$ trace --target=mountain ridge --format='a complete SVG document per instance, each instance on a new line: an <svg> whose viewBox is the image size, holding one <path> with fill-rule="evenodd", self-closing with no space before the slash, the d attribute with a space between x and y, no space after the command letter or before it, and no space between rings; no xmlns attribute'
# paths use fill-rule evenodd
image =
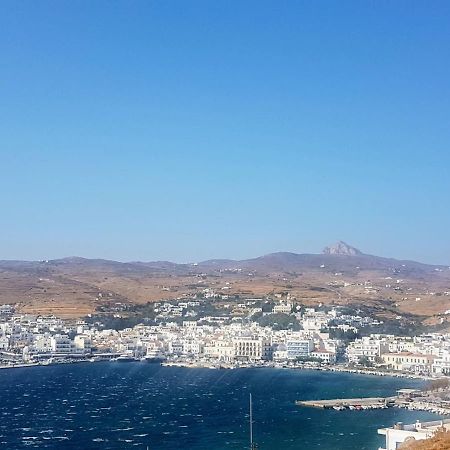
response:
<svg viewBox="0 0 450 450"><path fill-rule="evenodd" d="M389 314L395 318L397 311L426 317L433 316L439 321L450 308L450 271L448 266L428 264L412 261L368 255L342 242L326 248L325 252L316 254L287 252L277 252L242 260L214 259L192 263L179 264L168 261L136 261L124 262L95 258L72 257L40 261L0 261L0 304L15 303L22 312L46 314L68 317L79 317L99 311L115 311L119 305L133 305L172 299L191 298L207 289L213 290L220 296L246 298L272 296L276 293L282 295L288 292L304 304L313 305L320 303L364 305L390 310Z"/></svg>
<svg viewBox="0 0 450 450"><path fill-rule="evenodd" d="M274 252L251 258L241 259L215 258L193 263L178 263L164 260L146 261L120 261L102 258L89 258L78 256L72 256L47 260L0 260L0 268L5 266L36 265L44 266L63 265L84 265L88 266L97 265L114 265L118 267L165 268L186 268L214 266L218 268L222 267L227 268L232 265L240 264L246 267L254 266L261 266L265 263L281 267L287 267L291 264L316 264L320 262L332 262L334 266L341 264L348 265L354 263L372 261L371 267L376 262L391 265L406 264L434 269L439 268L447 268L448 266L440 264L430 264L412 260L378 256L364 253L358 249L342 241L338 241L334 244L325 247L321 253L300 253L285 251Z"/></svg>

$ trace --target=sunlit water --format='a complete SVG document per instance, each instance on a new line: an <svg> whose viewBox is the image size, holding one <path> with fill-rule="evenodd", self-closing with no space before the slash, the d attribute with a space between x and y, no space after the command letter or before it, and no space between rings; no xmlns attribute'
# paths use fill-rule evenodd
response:
<svg viewBox="0 0 450 450"><path fill-rule="evenodd" d="M294 406L295 399L335 398L391 395L399 388L421 386L420 381L336 373L274 369L210 370L163 367L146 363L91 363L5 370L0 370L0 446L6 449L37 448L64 449L123 449L132 448L156 450L190 449L201 450L248 449L248 398L251 391L253 398L255 440L260 450L271 449L376 450L383 442L382 437L377 435L377 428L392 425L395 421L413 422L417 419L428 419L437 417L430 414L395 409L364 411L346 411L322 410Z"/></svg>

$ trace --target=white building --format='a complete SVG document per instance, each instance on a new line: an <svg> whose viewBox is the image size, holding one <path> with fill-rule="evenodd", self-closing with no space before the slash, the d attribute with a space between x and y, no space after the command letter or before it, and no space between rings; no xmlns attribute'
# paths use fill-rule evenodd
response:
<svg viewBox="0 0 450 450"><path fill-rule="evenodd" d="M187 329L191 331L195 331L197 328L197 322L195 321L185 321L187 320L183 321L183 328Z"/></svg>
<svg viewBox="0 0 450 450"><path fill-rule="evenodd" d="M292 310L292 303L288 302L280 302L280 303L274 306L272 311L273 313L277 313L290 314Z"/></svg>
<svg viewBox="0 0 450 450"><path fill-rule="evenodd" d="M76 335L74 339L74 345L75 351L79 352L80 353L91 353L92 347L92 343L90 337L86 335Z"/></svg>
<svg viewBox="0 0 450 450"><path fill-rule="evenodd" d="M0 350L4 350L5 351L9 349L9 338L5 336L1 337L0 338Z"/></svg>
<svg viewBox="0 0 450 450"><path fill-rule="evenodd" d="M334 364L336 361L336 354L335 352L331 352L324 349L319 349L312 352L311 353L312 357L320 359L323 363L330 364Z"/></svg>
<svg viewBox="0 0 450 450"><path fill-rule="evenodd" d="M450 352L448 349L444 349L439 357L434 360L433 364L432 371L437 374L448 375L450 374Z"/></svg>
<svg viewBox="0 0 450 450"><path fill-rule="evenodd" d="M422 423L418 421L414 424L405 425L401 423L398 423L391 428L378 429L378 434L384 435L386 438L385 446L378 450L395 450L399 449L401 444L407 441L421 440L431 438L436 431L443 428L448 431L450 428L450 418L442 421L424 422Z"/></svg>
<svg viewBox="0 0 450 450"><path fill-rule="evenodd" d="M272 350L270 341L264 338L258 337L251 337L244 336L233 339L234 352L234 356L236 359L253 360L267 360L271 359L271 354Z"/></svg>
<svg viewBox="0 0 450 450"><path fill-rule="evenodd" d="M37 335L33 344L32 348L33 352L38 353L51 353L52 351L51 336L48 334L45 334L41 335Z"/></svg>
<svg viewBox="0 0 450 450"><path fill-rule="evenodd" d="M288 359L295 359L299 357L309 357L314 348L314 343L312 339L300 339L290 338L286 341L286 345L287 355Z"/></svg>
<svg viewBox="0 0 450 450"><path fill-rule="evenodd" d="M418 373L431 372L434 357L430 355L418 354L411 353L407 352L403 352L399 353L387 353L382 355L383 363L390 369L401 371L405 371Z"/></svg>
<svg viewBox="0 0 450 450"><path fill-rule="evenodd" d="M309 331L320 332L324 328L326 328L331 320L331 317L321 312L315 312L314 314L310 313L308 315L304 315L301 322L304 330Z"/></svg>
<svg viewBox="0 0 450 450"><path fill-rule="evenodd" d="M360 339L356 339L355 341L350 343L346 350L346 355L349 363L358 363L361 358L368 358L369 361L374 362L376 358L381 356L382 353L387 353L389 348L389 344L385 341L380 338L372 336L368 337L367 336Z"/></svg>
<svg viewBox="0 0 450 450"><path fill-rule="evenodd" d="M233 360L235 355L235 348L233 343L231 340L221 339L216 339L204 346L204 354L205 356L217 359L221 361L229 362Z"/></svg>
<svg viewBox="0 0 450 450"><path fill-rule="evenodd" d="M273 359L276 361L284 361L288 359L287 346L283 343L280 344L278 344L278 345L273 353Z"/></svg>
<svg viewBox="0 0 450 450"><path fill-rule="evenodd" d="M64 354L71 353L72 351L72 347L73 343L67 335L55 335L50 338L51 351L56 354L60 353Z"/></svg>

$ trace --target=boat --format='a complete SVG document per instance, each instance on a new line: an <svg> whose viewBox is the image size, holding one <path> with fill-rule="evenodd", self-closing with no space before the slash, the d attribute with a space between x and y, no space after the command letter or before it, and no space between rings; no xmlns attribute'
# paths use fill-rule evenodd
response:
<svg viewBox="0 0 450 450"><path fill-rule="evenodd" d="M345 409L345 407L343 406L333 406L333 409L339 411L341 411Z"/></svg>
<svg viewBox="0 0 450 450"><path fill-rule="evenodd" d="M166 361L166 358L162 356L158 357L156 356L150 356L148 355L142 358L141 359L142 362L153 363L161 364L162 363Z"/></svg>
<svg viewBox="0 0 450 450"><path fill-rule="evenodd" d="M113 361L122 362L130 362L135 361L135 358L133 356L127 355L120 355L120 356L114 359L113 360Z"/></svg>
<svg viewBox="0 0 450 450"><path fill-rule="evenodd" d="M149 363L155 363L160 364L166 361L166 358L161 352L157 351L151 351L149 350L145 356L141 358L141 361Z"/></svg>

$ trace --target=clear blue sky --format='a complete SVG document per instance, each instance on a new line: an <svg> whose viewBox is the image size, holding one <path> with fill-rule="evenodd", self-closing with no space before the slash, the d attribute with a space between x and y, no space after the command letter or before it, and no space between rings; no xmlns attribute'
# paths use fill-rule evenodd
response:
<svg viewBox="0 0 450 450"><path fill-rule="evenodd" d="M41 259L75 255L126 260L166 259L183 262L218 257L245 258L275 251L318 252L326 245L341 238L369 253L450 264L450 1L219 1L67 1L3 0L0 7L0 259Z"/></svg>

